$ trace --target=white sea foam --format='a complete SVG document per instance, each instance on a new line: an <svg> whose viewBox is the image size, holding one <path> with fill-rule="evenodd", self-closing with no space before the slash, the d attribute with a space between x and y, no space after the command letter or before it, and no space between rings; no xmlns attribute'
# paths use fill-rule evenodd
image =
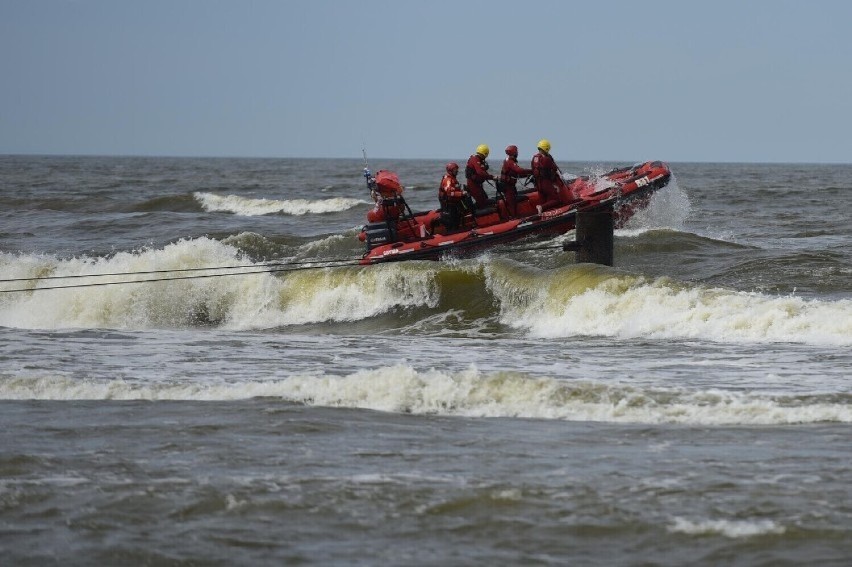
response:
<svg viewBox="0 0 852 567"><path fill-rule="evenodd" d="M178 328L208 325L229 329L273 328L278 326L368 319L397 308L436 307L441 296L438 274L453 265L437 264L428 271L418 264L401 263L368 269L343 268L190 279L175 281L0 294L0 325L21 328L106 328L129 329ZM852 300L808 300L793 296L780 297L684 284L665 278L651 280L638 276L568 270L523 270L483 259L486 282L499 307L500 321L537 337L554 338L589 335L623 338L696 339L730 343L786 342L830 346L852 345ZM189 269L234 265L249 265L244 271L264 271L264 265L254 266L232 246L210 238L178 241L159 250L151 249L120 253L108 258L57 259L49 256L0 254L0 267L7 278L30 278ZM212 274L225 272L181 272L91 279L39 280L39 287ZM0 283L0 289L27 288L28 282Z"/></svg>
<svg viewBox="0 0 852 567"><path fill-rule="evenodd" d="M350 269L316 270L274 274L264 273L139 284L129 284L0 294L0 325L21 328L101 328L136 329L189 327L201 324L233 329L266 328L297 324L330 321L350 321L372 317L395 308L437 304L439 293L433 275L420 271L413 275L403 266L388 266L369 270ZM161 249L121 253L109 258L58 259L44 256L17 256L0 253L0 266L6 278L26 278L191 269L233 265L248 265L241 272L263 271L263 265L253 266L233 247L212 239L201 238L180 241ZM216 270L209 272L190 272L68 280L39 280L39 287L149 279L236 272ZM26 282L1 284L2 289L27 288Z"/></svg>
<svg viewBox="0 0 852 567"><path fill-rule="evenodd" d="M235 315L229 323L228 328L270 328L278 326L333 321L352 321L375 317L396 307L435 306L439 298L439 291L433 277L421 274L422 277L411 277L404 269L390 268L382 270L315 270L290 274L278 280L276 297L270 297L269 301L259 304L256 297L245 296L245 305L235 306Z"/></svg>
<svg viewBox="0 0 852 567"><path fill-rule="evenodd" d="M303 244L299 247L299 252L305 254L314 254L326 251L336 245L338 245L354 238L355 234L357 234L357 230L353 229L350 234L336 234L310 241Z"/></svg>
<svg viewBox="0 0 852 567"><path fill-rule="evenodd" d="M200 279L155 283L114 285L8 294L0 295L0 325L24 328L147 328L155 326L179 326L190 324L201 316L208 320L226 319L229 299L239 294L240 288L250 282L254 285L272 276L260 274L251 276ZM45 256L0 256L3 273L12 278L78 276L72 279L38 281L38 287L49 287L185 276L194 272L88 278L77 277L108 273L133 273L151 271L193 269L212 266L238 265L246 263L236 249L211 239L202 238L177 242L162 249L120 253L110 258L86 258L58 259ZM4 289L31 287L25 283L3 284Z"/></svg>
<svg viewBox="0 0 852 567"><path fill-rule="evenodd" d="M782 526L770 520L709 520L693 521L681 518L676 518L674 523L667 528L670 533L682 533L690 535L720 535L730 538L743 538L768 535L779 535L785 533L786 529Z"/></svg>
<svg viewBox="0 0 852 567"><path fill-rule="evenodd" d="M447 372L434 369L419 371L408 365L395 365L356 372L348 375L297 375L223 382L134 382L123 380L90 380L61 376L18 373L0 380L0 399L91 400L178 400L221 401L268 397L315 406L358 408L390 412L475 417L516 417L559 420L657 424L667 423L707 425L778 425L827 422L852 423L852 408L846 398L806 398L714 390L696 391L642 388L589 381L568 381L509 372L484 373L473 367L461 372Z"/></svg>
<svg viewBox="0 0 852 567"><path fill-rule="evenodd" d="M585 335L607 336L623 338L685 339L689 338L736 343L785 342L835 346L852 345L852 300L808 300L793 296L771 296L684 284L665 278L651 281L638 276L611 276L582 288L563 273L541 276L537 286L531 287L492 271L488 281L491 289L501 303L501 319L504 323L529 331L532 336L554 338ZM518 283L524 288L521 294Z"/></svg>
<svg viewBox="0 0 852 567"><path fill-rule="evenodd" d="M205 192L195 192L193 196L207 212L227 212L242 216L256 216L280 213L292 215L319 214L345 211L353 207L369 204L368 202L360 199L337 197L328 199L316 200L297 199L289 200L255 199L231 195L224 196Z"/></svg>

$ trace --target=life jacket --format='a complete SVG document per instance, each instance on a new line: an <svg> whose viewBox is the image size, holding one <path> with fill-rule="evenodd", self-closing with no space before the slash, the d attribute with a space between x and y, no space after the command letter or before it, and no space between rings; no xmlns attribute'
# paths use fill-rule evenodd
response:
<svg viewBox="0 0 852 567"><path fill-rule="evenodd" d="M510 165L517 165L517 160L511 157L507 157L503 162L503 166L501 170L500 181L502 187L514 187L520 177Z"/></svg>
<svg viewBox="0 0 852 567"><path fill-rule="evenodd" d="M388 220L397 221L405 212L405 202L401 197L397 198L391 198L385 199L380 197L372 210L368 211L367 216L368 222L376 222Z"/></svg>
<svg viewBox="0 0 852 567"><path fill-rule="evenodd" d="M461 187L456 177L446 174L442 179L439 188L439 201L443 207L450 203L456 203L460 201L463 195Z"/></svg>
<svg viewBox="0 0 852 567"><path fill-rule="evenodd" d="M380 170L376 172L375 183L377 195L375 208L367 213L368 222L375 222L387 220L396 220L404 214L405 210L405 201L402 195L405 189L400 182L397 174L387 170Z"/></svg>
<svg viewBox="0 0 852 567"><path fill-rule="evenodd" d="M535 177L544 180L554 180L558 178L558 170L554 160L549 154L538 152L532 159L531 166Z"/></svg>
<svg viewBox="0 0 852 567"><path fill-rule="evenodd" d="M487 172L489 168L489 165L484 158L480 158L478 154L473 154L467 163L465 170L465 177L469 180L479 183L485 182L486 178L482 178L471 164L474 159L478 160L479 163L483 170Z"/></svg>

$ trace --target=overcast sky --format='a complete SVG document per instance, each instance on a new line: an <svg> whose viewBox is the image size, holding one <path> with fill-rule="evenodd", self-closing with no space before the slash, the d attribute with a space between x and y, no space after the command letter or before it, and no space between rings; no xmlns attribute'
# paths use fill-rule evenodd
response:
<svg viewBox="0 0 852 567"><path fill-rule="evenodd" d="M305 0L0 0L0 153L293 157L359 157L364 144L371 157L464 159L480 143L488 143L499 156L506 144L515 143L528 158L542 136L551 140L557 160L780 162L852 163L852 1L772 1L625 1Z"/></svg>

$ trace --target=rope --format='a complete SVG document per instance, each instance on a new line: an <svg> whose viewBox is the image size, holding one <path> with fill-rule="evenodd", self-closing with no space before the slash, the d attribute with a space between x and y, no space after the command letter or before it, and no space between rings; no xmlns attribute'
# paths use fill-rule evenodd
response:
<svg viewBox="0 0 852 567"><path fill-rule="evenodd" d="M288 272L340 267L363 267L358 260L347 259L309 260L284 262L280 261L243 265L140 271L136 272L120 272L22 278L0 279L0 283L33 282L87 278L132 276L181 273L217 270L249 270L237 272L189 275L106 282L96 282L28 288L21 288L0 290L0 293L16 293L68 289L75 289L116 285L176 281L233 276ZM561 249L562 245L509 248L508 252L516 252Z"/></svg>
<svg viewBox="0 0 852 567"><path fill-rule="evenodd" d="M322 263L326 264L347 264L353 262L353 258L346 258L344 259L314 260L294 261L287 262L283 261L277 261L263 262L259 264L251 264L228 266L220 266L174 269L169 269L129 272L121 272L90 274L66 275L23 278L0 279L0 283L8 283L38 280L43 281L48 280L105 277L160 274L183 272L191 272L215 270L237 269L256 268L264 266L269 267L310 264Z"/></svg>
<svg viewBox="0 0 852 567"><path fill-rule="evenodd" d="M32 288L24 288L0 290L0 293L12 293L68 289L74 289L115 285L145 283L186 280L208 278L283 272L292 272L333 267L359 266L358 260L346 259L344 264L339 261L315 261L311 262L328 264L334 262L339 262L334 265L312 266L298 265L294 267L281 267L226 273L194 275L119 281L113 282L98 282L52 286ZM141 275L155 273L169 273L199 270L231 269L236 267L225 267L219 268L215 267L207 268L194 268L182 270L159 270L147 272L130 272L110 274L101 274L70 276L60 276L41 278L25 278L10 280L0 280L0 283L19 281L31 281L83 277L124 276ZM257 266L240 266L240 268L248 268ZM285 266L287 264L272 264Z"/></svg>
<svg viewBox="0 0 852 567"><path fill-rule="evenodd" d="M562 244L558 244L560 245L544 246L525 247L517 248L507 248L506 251L509 252L513 252L536 251L543 250L562 249Z"/></svg>

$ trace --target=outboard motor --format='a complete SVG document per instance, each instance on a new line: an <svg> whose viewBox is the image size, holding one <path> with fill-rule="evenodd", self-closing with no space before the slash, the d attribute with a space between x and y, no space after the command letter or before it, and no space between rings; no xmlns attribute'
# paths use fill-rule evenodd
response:
<svg viewBox="0 0 852 567"><path fill-rule="evenodd" d="M365 240L368 251L378 246L396 241L397 237L395 223L380 222L366 224L363 230L366 237Z"/></svg>

